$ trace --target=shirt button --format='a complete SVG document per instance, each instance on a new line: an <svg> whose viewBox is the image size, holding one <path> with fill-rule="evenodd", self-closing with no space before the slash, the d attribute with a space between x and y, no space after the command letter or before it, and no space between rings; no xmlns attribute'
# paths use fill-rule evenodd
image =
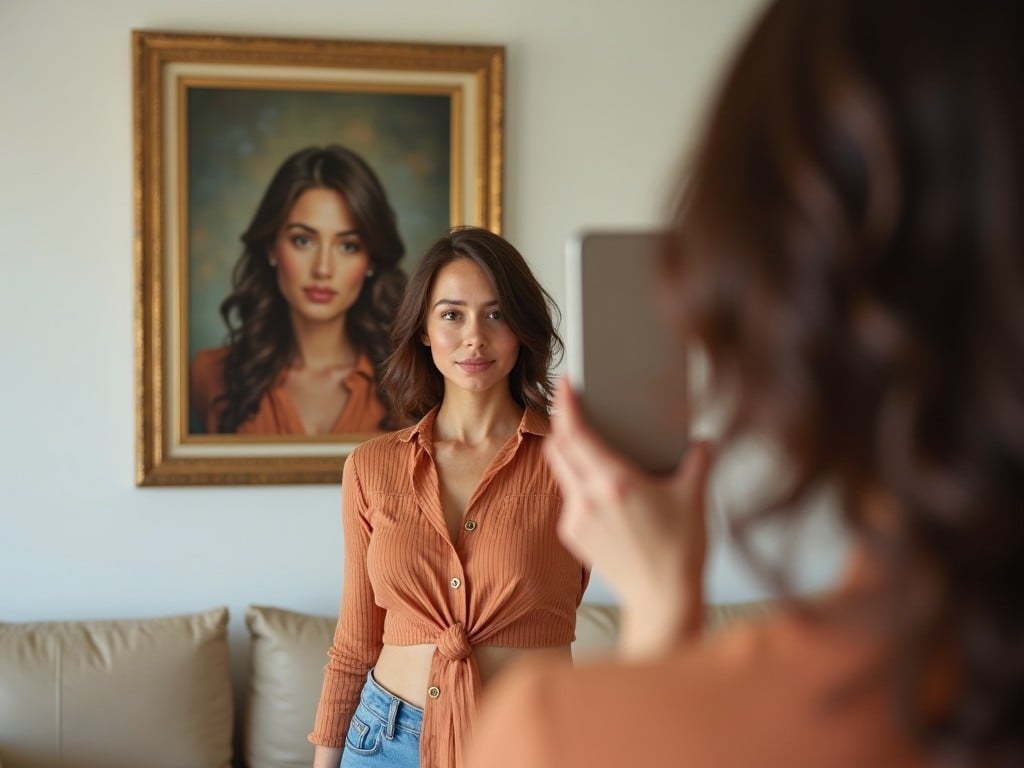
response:
<svg viewBox="0 0 1024 768"><path fill-rule="evenodd" d="M440 695L440 689L436 686L431 686L427 692L429 697L433 699L437 699Z"/></svg>
<svg viewBox="0 0 1024 768"><path fill-rule="evenodd" d="M453 589L458 589L461 585L461 579L455 577L450 580L450 587Z"/></svg>
<svg viewBox="0 0 1024 768"><path fill-rule="evenodd" d="M464 525L465 530L472 532L477 528L477 523L473 520L467 520Z"/></svg>

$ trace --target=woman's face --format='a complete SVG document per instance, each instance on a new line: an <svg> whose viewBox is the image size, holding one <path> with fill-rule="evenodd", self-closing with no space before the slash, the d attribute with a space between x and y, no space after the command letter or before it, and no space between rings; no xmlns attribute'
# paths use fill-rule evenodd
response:
<svg viewBox="0 0 1024 768"><path fill-rule="evenodd" d="M435 276L428 300L423 343L430 347L434 364L444 377L446 387L454 386L471 391L486 391L498 384L504 385L517 360L520 343L505 321L494 289L486 273L469 258L458 258L445 265Z"/></svg>
<svg viewBox="0 0 1024 768"><path fill-rule="evenodd" d="M289 306L293 321L328 322L342 317L358 297L371 260L364 240L359 233L346 201L337 191L324 188L311 188L301 194L291 208L271 248L272 263L276 261L277 284Z"/></svg>

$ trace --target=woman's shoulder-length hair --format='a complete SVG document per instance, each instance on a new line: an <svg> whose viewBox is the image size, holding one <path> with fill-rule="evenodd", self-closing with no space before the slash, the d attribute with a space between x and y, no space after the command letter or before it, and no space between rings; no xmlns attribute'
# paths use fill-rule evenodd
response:
<svg viewBox="0 0 1024 768"><path fill-rule="evenodd" d="M479 266L492 282L503 317L520 344L518 358L509 376L510 393L519 405L546 415L549 410L553 385L550 369L562 355L563 344L555 328L559 315L555 302L538 281L517 249L502 237L488 230L475 227L454 228L430 247L408 281L405 294L392 327L392 354L386 362L383 384L399 414L409 420L416 420L442 401L444 390L444 378L434 365L430 350L423 342L428 300L436 275L447 264L457 259L469 259Z"/></svg>

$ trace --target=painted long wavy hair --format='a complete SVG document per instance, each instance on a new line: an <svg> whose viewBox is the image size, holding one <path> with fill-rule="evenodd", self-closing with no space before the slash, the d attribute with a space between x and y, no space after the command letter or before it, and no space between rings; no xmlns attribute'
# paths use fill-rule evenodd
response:
<svg viewBox="0 0 1024 768"><path fill-rule="evenodd" d="M241 236L244 249L232 272L232 291L219 307L229 332L229 349L225 362L225 391L219 399L219 432L234 432L257 411L260 400L283 369L291 363L296 349L286 301L278 289L276 274L267 256L294 202L309 188L335 189L345 199L368 249L373 276L367 278L357 299L347 313L345 332L355 348L369 357L375 367L380 398L390 412L380 427L389 428L395 425L389 398L380 386L382 364L390 353L389 331L407 279L399 263L405 251L393 209L375 172L358 154L342 146L307 147L289 156L276 171L246 231Z"/></svg>
<svg viewBox="0 0 1024 768"><path fill-rule="evenodd" d="M502 237L485 229L474 227L460 227L452 230L429 248L413 273L393 326L392 336L393 352L386 365L383 386L389 392L399 414L408 421L415 421L441 402L444 394L444 379L434 364L430 349L423 344L429 300L435 277L444 266L457 259L469 259L479 266L493 283L502 315L520 344L517 361L509 375L509 386L513 399L520 405L545 415L549 412L553 385L550 369L560 358L564 346L556 330L559 315L557 305L536 279L520 252Z"/></svg>
<svg viewBox="0 0 1024 768"><path fill-rule="evenodd" d="M789 461L794 478L786 493L740 524L741 537L760 521L778 521L823 483L838 489L844 519L879 564L888 589L869 602L893 649L884 672L904 725L938 754L958 756L971 765L1024 765L1024 201L1024 28L1021 3L1004 0L777 0L761 18L724 81L680 197L675 219L681 246L669 256L682 328L708 351L717 384L738 393L730 435L753 430L772 437ZM926 708L937 669L954 671L949 696ZM889 503L880 519L871 512L878 497Z"/></svg>

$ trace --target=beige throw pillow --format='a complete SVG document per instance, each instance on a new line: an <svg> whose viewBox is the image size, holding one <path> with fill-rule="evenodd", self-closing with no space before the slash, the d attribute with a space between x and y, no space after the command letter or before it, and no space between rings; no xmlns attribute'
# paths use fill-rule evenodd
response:
<svg viewBox="0 0 1024 768"><path fill-rule="evenodd" d="M601 658L606 658L614 655L617 640L620 617L620 611L617 605L584 602L578 607L575 633L576 638L572 645L573 660L578 663Z"/></svg>
<svg viewBox="0 0 1024 768"><path fill-rule="evenodd" d="M111 768L228 768L231 762L232 700L228 663L227 627L228 611L222 607L195 614L150 619L16 623L0 623L0 759L6 768Z"/></svg>
<svg viewBox="0 0 1024 768"><path fill-rule="evenodd" d="M251 662L244 731L244 753L248 768L307 768L312 762L314 748L305 738L313 727L321 689L328 648L332 641L336 619L265 606L249 606L245 619L251 634Z"/></svg>

